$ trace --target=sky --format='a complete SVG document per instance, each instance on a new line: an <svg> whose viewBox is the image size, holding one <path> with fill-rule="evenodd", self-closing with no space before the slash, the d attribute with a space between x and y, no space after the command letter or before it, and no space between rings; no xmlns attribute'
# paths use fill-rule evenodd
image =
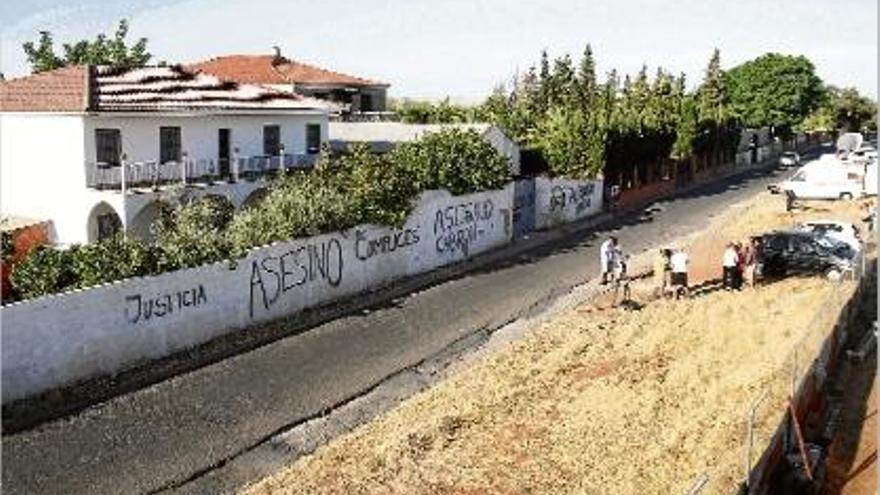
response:
<svg viewBox="0 0 880 495"><path fill-rule="evenodd" d="M806 55L814 64L821 79L838 86L853 86L876 100L878 81L877 0L745 0L611 1L579 0L155 0L33 0L6 4L0 11L0 69L8 79L29 72L20 44L37 38L39 30L52 31L59 49L62 42L94 37L98 32L112 32L120 17L131 21L130 39L147 37L156 61L191 62L229 53L270 54L274 45L280 46L285 56L338 71L388 82L390 97L439 98L448 96L459 102L479 102L497 85L536 63L543 48L553 57L567 53L578 60L586 43L591 43L600 76L613 68L624 73L635 73L645 63L652 74L658 65L675 73L685 73L691 86L699 82L714 46L721 50L722 66L729 68L767 52Z"/></svg>

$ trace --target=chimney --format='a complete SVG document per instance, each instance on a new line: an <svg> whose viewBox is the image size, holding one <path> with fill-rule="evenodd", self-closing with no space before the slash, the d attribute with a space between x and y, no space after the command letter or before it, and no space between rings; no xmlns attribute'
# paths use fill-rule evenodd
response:
<svg viewBox="0 0 880 495"><path fill-rule="evenodd" d="M279 46L273 46L274 54L273 58L272 63L273 66L278 65L284 62L284 59L281 54L281 50Z"/></svg>

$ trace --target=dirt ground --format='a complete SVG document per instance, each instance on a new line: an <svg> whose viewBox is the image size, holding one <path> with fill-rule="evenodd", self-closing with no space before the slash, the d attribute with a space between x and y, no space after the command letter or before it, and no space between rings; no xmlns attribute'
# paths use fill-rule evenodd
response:
<svg viewBox="0 0 880 495"><path fill-rule="evenodd" d="M742 479L746 410L762 390L772 390L757 415L755 444L759 453L770 437L784 410L787 354L810 326L831 324L852 282L837 284L815 277L791 278L736 293L708 289L686 300L648 300L644 283L634 290L642 309L632 311L610 305L607 297L590 300L559 314L533 330L525 338L457 373L433 388L412 397L388 413L340 437L286 469L245 490L250 495L282 494L419 493L446 494L685 493L700 476L708 480L701 494L730 494ZM726 242L809 218L857 219L864 215L861 202L808 204L792 214L782 213L782 198L762 193L747 203L736 206L699 236L678 242L690 246L694 283L719 277L721 253ZM816 308L830 308L827 322L817 318ZM650 253L638 257L635 266L650 266Z"/></svg>

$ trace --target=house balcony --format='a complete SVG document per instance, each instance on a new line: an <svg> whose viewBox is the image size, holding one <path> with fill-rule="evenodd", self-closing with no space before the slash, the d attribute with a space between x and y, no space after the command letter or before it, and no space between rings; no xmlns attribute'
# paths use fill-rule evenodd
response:
<svg viewBox="0 0 880 495"><path fill-rule="evenodd" d="M126 162L124 166L90 161L85 164L87 187L100 190L121 190L124 176L125 188L150 188L157 189L163 186L212 184L216 182L234 182L275 176L282 170L305 170L313 168L318 154L302 154L267 155L240 157L226 161L210 159L184 160L180 162L170 162L160 163L156 161L138 162Z"/></svg>

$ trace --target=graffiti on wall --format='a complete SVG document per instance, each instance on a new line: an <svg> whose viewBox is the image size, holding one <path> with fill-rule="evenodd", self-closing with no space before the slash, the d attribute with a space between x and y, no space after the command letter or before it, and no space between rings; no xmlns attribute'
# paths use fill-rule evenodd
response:
<svg viewBox="0 0 880 495"><path fill-rule="evenodd" d="M419 226L408 228L396 229L389 233L381 235L377 237L370 237L368 230L357 229L355 233L355 255L357 259L364 261L378 255L389 253L415 245L420 241Z"/></svg>
<svg viewBox="0 0 880 495"><path fill-rule="evenodd" d="M550 211L553 212L566 209L570 205L574 205L575 213L579 214L589 209L592 204L592 197L595 191L595 185L592 181L585 184L576 186L560 185L555 185L551 188L550 201Z"/></svg>
<svg viewBox="0 0 880 495"><path fill-rule="evenodd" d="M125 309L126 319L133 324L155 318L160 318L191 307L196 307L207 302L206 292L204 287L200 283L198 286L190 289L148 297L141 294L130 295L125 297Z"/></svg>
<svg viewBox="0 0 880 495"><path fill-rule="evenodd" d="M335 288L341 283L344 263L341 242L337 239L331 238L324 242L302 245L277 256L267 256L260 260L254 260L251 265L250 288L250 316L253 317L255 306L259 305L267 311L284 293L310 283L323 281Z"/></svg>
<svg viewBox="0 0 880 495"><path fill-rule="evenodd" d="M437 253L461 253L468 257L470 250L470 245L485 235L487 229L495 228L492 220L494 205L490 198L481 201L460 203L436 210L433 230L435 237L435 245Z"/></svg>

